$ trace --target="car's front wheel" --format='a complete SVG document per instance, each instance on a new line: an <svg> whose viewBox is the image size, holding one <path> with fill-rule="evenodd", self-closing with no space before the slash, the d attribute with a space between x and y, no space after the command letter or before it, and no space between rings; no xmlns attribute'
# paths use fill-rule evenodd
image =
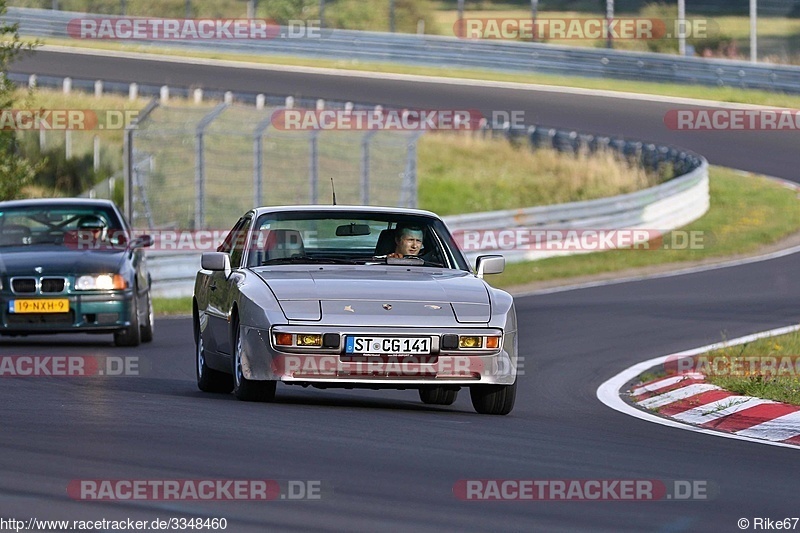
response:
<svg viewBox="0 0 800 533"><path fill-rule="evenodd" d="M139 345L141 341L141 334L138 313L138 308L137 299L134 293L134 296L131 301L130 320L130 327L114 332L114 344L119 347L134 347Z"/></svg>
<svg viewBox="0 0 800 533"><path fill-rule="evenodd" d="M511 385L474 385L470 386L470 395L473 406L476 411L481 414L506 415L512 411L515 403L516 389L516 382Z"/></svg>
<svg viewBox="0 0 800 533"><path fill-rule="evenodd" d="M147 312L144 323L140 326L140 336L141 342L146 343L153 341L154 323L154 312L151 292L148 291L146 295L147 308Z"/></svg>
<svg viewBox="0 0 800 533"><path fill-rule="evenodd" d="M419 396L421 401L426 404L435 405L452 405L457 398L458 393L458 389L449 388L442 386L427 386L419 388Z"/></svg>
<svg viewBox="0 0 800 533"><path fill-rule="evenodd" d="M220 393L230 393L233 388L233 376L213 369L207 366L205 358L204 344L198 323L195 326L196 336L195 340L196 344L196 369L197 385L200 390L205 392Z"/></svg>
<svg viewBox="0 0 800 533"><path fill-rule="evenodd" d="M270 381L250 380L244 377L242 362L243 348L243 343L238 322L235 322L233 326L234 330L233 336L234 356L232 360L233 367L232 371L233 375L233 393L238 399L246 401L263 402L269 402L274 400L276 392L276 381Z"/></svg>

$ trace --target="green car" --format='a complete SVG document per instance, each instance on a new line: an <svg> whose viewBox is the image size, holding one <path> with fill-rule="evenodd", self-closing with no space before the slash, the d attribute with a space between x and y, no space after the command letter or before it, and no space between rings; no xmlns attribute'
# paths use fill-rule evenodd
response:
<svg viewBox="0 0 800 533"><path fill-rule="evenodd" d="M133 238L131 230L118 208L111 201L90 199L34 199L0 202L0 335L23 335L76 332L113 334L116 346L134 346L153 339L153 314L150 277L146 267L144 248L152 245L152 239L148 234Z"/></svg>

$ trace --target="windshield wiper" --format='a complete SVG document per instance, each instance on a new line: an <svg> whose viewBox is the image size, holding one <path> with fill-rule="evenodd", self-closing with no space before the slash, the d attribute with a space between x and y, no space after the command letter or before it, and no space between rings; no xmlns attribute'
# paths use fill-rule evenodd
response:
<svg viewBox="0 0 800 533"><path fill-rule="evenodd" d="M406 266L410 265L417 266L428 266L443 267L443 264L436 262L427 260L420 256L412 256L408 255L404 257L399 258L384 256L376 256L372 259L384 261L386 265L401 265Z"/></svg>
<svg viewBox="0 0 800 533"><path fill-rule="evenodd" d="M281 264L358 264L355 260L325 257L297 256L291 257L269 259L261 262L259 266Z"/></svg>

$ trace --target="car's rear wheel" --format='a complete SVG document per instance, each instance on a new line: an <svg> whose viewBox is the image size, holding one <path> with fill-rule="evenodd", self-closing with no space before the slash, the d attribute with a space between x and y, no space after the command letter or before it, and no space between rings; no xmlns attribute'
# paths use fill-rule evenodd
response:
<svg viewBox="0 0 800 533"><path fill-rule="evenodd" d="M435 405L452 405L457 398L458 390L453 388L449 388L442 386L426 386L419 389L419 396L421 401L426 404Z"/></svg>
<svg viewBox="0 0 800 533"><path fill-rule="evenodd" d="M207 366L205 358L204 345L201 332L200 334L199 324L195 324L196 338L196 367L197 385L200 390L205 392L220 393L230 393L233 388L233 376L229 374L215 370Z"/></svg>
<svg viewBox="0 0 800 533"><path fill-rule="evenodd" d="M246 401L263 402L269 402L274 400L276 392L276 381L270 381L250 380L244 377L242 364L243 346L239 325L237 320L233 323L234 330L233 337L234 355L232 359L233 369L233 393L238 399Z"/></svg>
<svg viewBox="0 0 800 533"><path fill-rule="evenodd" d="M131 301L130 320L130 327L114 332L114 345L121 347L134 347L139 345L141 340L141 334L138 315L138 304L135 294Z"/></svg>
<svg viewBox="0 0 800 533"><path fill-rule="evenodd" d="M154 323L154 314L152 298L150 291L148 291L146 295L147 307L147 312L144 324L141 325L140 332L140 336L141 342L146 343L153 341Z"/></svg>
<svg viewBox="0 0 800 533"><path fill-rule="evenodd" d="M506 415L512 411L515 403L516 389L516 382L511 385L476 385L470 386L470 395L473 406L476 411L481 414Z"/></svg>

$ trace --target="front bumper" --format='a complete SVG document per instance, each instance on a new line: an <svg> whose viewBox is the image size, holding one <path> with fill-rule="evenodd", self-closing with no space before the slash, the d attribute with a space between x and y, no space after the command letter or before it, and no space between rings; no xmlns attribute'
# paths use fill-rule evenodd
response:
<svg viewBox="0 0 800 533"><path fill-rule="evenodd" d="M0 294L0 334L33 334L79 332L93 332L102 333L118 331L131 325L133 290L124 291L94 291L83 294L69 294L45 297L37 295L29 297L25 295ZM11 313L9 303L15 299L50 300L54 298L69 299L69 311L64 313Z"/></svg>
<svg viewBox="0 0 800 533"><path fill-rule="evenodd" d="M278 350L272 347L270 330L243 326L242 333L243 348L242 361L244 378L255 380L270 380L319 386L367 385L373 388L412 388L423 385L452 385L497 384L510 385L515 382L517 373L517 350L516 331L503 331L501 347L488 353L461 353L438 349L438 341L433 343L435 348L430 355L408 356L354 356L343 353L343 343L339 349L322 353L290 353ZM338 333L342 335L425 336L438 337L447 333L464 334L480 331L486 334L486 329L468 328L431 329L427 328L361 328L325 327L313 329L321 333Z"/></svg>

